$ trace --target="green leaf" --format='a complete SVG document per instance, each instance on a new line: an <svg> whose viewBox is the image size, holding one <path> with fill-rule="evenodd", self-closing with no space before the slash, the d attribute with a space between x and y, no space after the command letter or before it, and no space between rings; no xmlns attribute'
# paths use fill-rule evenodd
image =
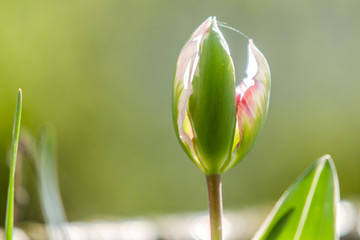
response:
<svg viewBox="0 0 360 240"><path fill-rule="evenodd" d="M253 238L253 240L287 240L291 239L296 240L330 240L339 238L336 229L336 213L340 197L338 179L335 167L333 161L329 155L325 155L319 159L306 170L289 189L287 189L275 206L272 211Z"/></svg>
<svg viewBox="0 0 360 240"><path fill-rule="evenodd" d="M14 217L14 191L15 171L16 163L18 147L20 128L21 119L22 103L22 92L19 88L17 99L14 121L12 136L11 152L10 167L9 181L8 194L6 214L5 230L6 234L6 240L12 240L13 231Z"/></svg>

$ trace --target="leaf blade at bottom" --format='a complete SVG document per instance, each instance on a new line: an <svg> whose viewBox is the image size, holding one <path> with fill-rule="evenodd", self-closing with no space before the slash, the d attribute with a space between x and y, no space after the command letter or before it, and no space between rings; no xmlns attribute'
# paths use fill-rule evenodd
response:
<svg viewBox="0 0 360 240"><path fill-rule="evenodd" d="M338 239L338 235L336 231L336 212L340 197L338 179L335 167L333 161L329 155L325 155L319 159L313 164L297 179L293 185L288 188L279 200L270 214L254 236L252 240L272 240L270 239L285 240L291 239L298 240L325 240ZM286 221L282 223L280 231L276 231L276 238L273 238L274 234L274 230L284 219L285 214L290 210L292 211L290 215L286 217Z"/></svg>

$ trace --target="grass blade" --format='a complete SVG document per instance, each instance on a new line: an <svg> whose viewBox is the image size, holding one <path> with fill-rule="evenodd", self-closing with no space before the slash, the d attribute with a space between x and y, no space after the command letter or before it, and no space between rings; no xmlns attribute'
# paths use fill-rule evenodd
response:
<svg viewBox="0 0 360 240"><path fill-rule="evenodd" d="M15 171L17 155L19 138L21 118L22 104L22 92L19 88L17 99L13 129L12 136L10 166L9 183L7 204L5 226L6 240L12 240L13 231L14 217L14 185Z"/></svg>
<svg viewBox="0 0 360 240"><path fill-rule="evenodd" d="M338 179L335 167L333 161L329 155L325 155L309 167L295 183L287 190L276 204L272 211L253 238L253 240L269 240L273 239L280 240L286 240L290 239L299 240L334 240L339 238L336 229L336 213L340 198Z"/></svg>

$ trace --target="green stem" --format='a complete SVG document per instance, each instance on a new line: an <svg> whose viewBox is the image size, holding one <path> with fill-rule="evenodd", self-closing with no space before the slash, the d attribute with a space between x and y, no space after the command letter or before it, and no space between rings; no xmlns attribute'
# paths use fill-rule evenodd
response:
<svg viewBox="0 0 360 240"><path fill-rule="evenodd" d="M214 174L210 175L206 175L208 191L209 207L210 218L211 236L211 240L222 240L223 236L222 235L222 217L223 213L222 200L221 177L221 174Z"/></svg>
<svg viewBox="0 0 360 240"><path fill-rule="evenodd" d="M12 137L11 152L9 182L7 203L5 233L6 231L6 240L12 240L13 227L14 221L14 192L15 170L17 155L18 146L20 129L21 116L22 104L22 93L20 88L18 94L13 128Z"/></svg>

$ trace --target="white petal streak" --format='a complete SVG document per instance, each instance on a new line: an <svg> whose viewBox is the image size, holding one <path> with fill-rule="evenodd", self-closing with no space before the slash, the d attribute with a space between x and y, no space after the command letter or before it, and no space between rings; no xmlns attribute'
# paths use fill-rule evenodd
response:
<svg viewBox="0 0 360 240"><path fill-rule="evenodd" d="M180 91L178 102L178 111L177 122L179 134L184 144L193 149L191 136L185 132L183 127L187 109L188 101L189 98L193 92L192 81L197 72L199 61L199 55L201 42L208 36L210 26L213 20L213 17L209 17L205 22L198 27L192 35L189 41L186 43L181 52L177 64L177 68L175 76L175 85L178 91Z"/></svg>
<svg viewBox="0 0 360 240"><path fill-rule="evenodd" d="M270 84L270 71L269 66L264 56L254 44L252 40L250 38L249 43L249 51L250 49L252 50L248 52L251 53L255 59L255 61L257 64L257 70L256 74L253 78L258 81L267 86ZM250 54L249 56L249 61L250 59ZM253 71L250 72L253 73Z"/></svg>
<svg viewBox="0 0 360 240"><path fill-rule="evenodd" d="M258 65L257 60L252 49L254 45L252 41L253 40L249 40L248 49L248 55L247 66L245 71L246 75L245 77L236 89L236 93L241 96L240 97L240 101L241 100L245 93L250 87L255 85L255 83L254 79L257 74L259 69Z"/></svg>

